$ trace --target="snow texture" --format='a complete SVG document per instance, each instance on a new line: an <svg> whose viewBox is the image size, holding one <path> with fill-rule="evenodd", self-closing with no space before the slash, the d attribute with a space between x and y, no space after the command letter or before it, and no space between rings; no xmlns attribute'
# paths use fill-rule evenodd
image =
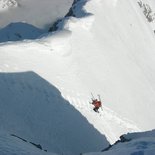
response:
<svg viewBox="0 0 155 155"><path fill-rule="evenodd" d="M35 39L39 37L44 33L47 31L43 30L37 28L32 25L26 23L22 23L22 22L20 23L12 23L6 26L5 28L1 29L0 30L0 42L16 41L28 39Z"/></svg>
<svg viewBox="0 0 155 155"><path fill-rule="evenodd" d="M154 55L155 43L154 45L155 37L152 28L148 23L140 9L136 1L130 0L126 1L122 0L88 0L75 0L70 12L55 25L57 31L41 35L37 40L26 40L18 42L1 43L0 48L0 120L1 124L0 129L8 134L13 134L32 142L40 145L49 151L68 155L79 154L82 152L96 152L100 151L116 141L121 135L129 132L149 130L155 128L155 116L154 118L155 100L155 59ZM89 104L91 97L91 91L96 98L99 93L101 96L103 106L99 113L94 113L92 104ZM143 141L146 141L146 145L142 143L142 149L139 149L139 154L145 154L144 148L148 148L151 152L145 153L149 155L155 151L150 147L154 146L154 138L150 137L144 138ZM133 139L133 143L129 143L131 147L128 150L127 143L120 144L120 147L127 148L128 151L122 149L123 155L125 151L130 154L135 150L136 143L141 144L141 139ZM114 149L110 153L120 154L119 149ZM102 152L96 154L106 154ZM136 154L134 151L132 155Z"/></svg>
<svg viewBox="0 0 155 155"><path fill-rule="evenodd" d="M53 153L48 153L35 147L31 144L23 141L8 134L4 132L0 132L0 154L3 155L57 155Z"/></svg>
<svg viewBox="0 0 155 155"><path fill-rule="evenodd" d="M126 141L117 143L106 151L105 151L98 153L93 153L83 154L86 155L125 155L154 155L155 151L155 132L154 130L152 131L140 133L136 133L124 135L122 136L126 138Z"/></svg>
<svg viewBox="0 0 155 155"><path fill-rule="evenodd" d="M18 5L17 1L15 0L0 0L0 12L3 11L7 10L11 8L17 7Z"/></svg>
<svg viewBox="0 0 155 155"><path fill-rule="evenodd" d="M17 135L18 136L29 141L39 144L44 148L49 151L58 153L73 154L73 153L77 154L82 151L86 152L96 150L101 150L103 146L107 146L108 144L106 138L97 131L80 113L63 98L58 90L44 79L40 77L36 74L32 72L26 72L22 73L0 73L1 96L0 103L0 121L1 123L0 130L5 131L8 133Z"/></svg>
<svg viewBox="0 0 155 155"><path fill-rule="evenodd" d="M17 1L17 2L13 0L1 0L0 3L0 10L4 10L0 14L0 42L14 41L18 41L28 39L36 39L48 31L50 25L56 21L58 19L64 17L67 12L70 6L71 6L72 0L63 0L63 2L61 2L61 0L54 1L48 0L40 1L42 0L32 0L34 1L27 0Z"/></svg>
<svg viewBox="0 0 155 155"><path fill-rule="evenodd" d="M72 4L73 0L32 0L34 1L28 0L0 0L0 24L0 28L3 28L13 22L13 23L24 22L26 23L42 29L46 29L47 30L49 26L50 25L58 19L63 17L68 11L70 7Z"/></svg>

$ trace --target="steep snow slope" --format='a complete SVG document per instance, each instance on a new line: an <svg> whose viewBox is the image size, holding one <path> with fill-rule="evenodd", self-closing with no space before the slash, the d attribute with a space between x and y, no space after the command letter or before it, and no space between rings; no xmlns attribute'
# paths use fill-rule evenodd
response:
<svg viewBox="0 0 155 155"><path fill-rule="evenodd" d="M54 22L58 19L63 17L67 12L71 5L73 1L74 0L43 0L45 1L39 0L32 0L34 1L28 0L0 0L0 28L4 28L7 25L13 22L23 22L23 21L39 28L47 28L49 24L53 23Z"/></svg>
<svg viewBox="0 0 155 155"><path fill-rule="evenodd" d="M154 128L154 107L155 97L154 99L155 91L154 79L155 75L154 72L155 68L154 66L155 58L154 54L155 44L154 45L155 37L139 7L136 1L131 0L127 1L120 0L120 1L109 0L101 1L93 0L86 3L84 9L94 14L78 19L71 17L63 22L65 28L72 31L71 42L72 60L72 65L75 65L77 68L75 72L77 76L88 90L99 93L104 97L104 104L126 117L135 121L143 129L147 129ZM82 1L78 1L80 6ZM63 27L61 22L60 26ZM78 12L77 16L80 16Z"/></svg>
<svg viewBox="0 0 155 155"><path fill-rule="evenodd" d="M2 107L6 105L5 110L1 110L1 120L5 126L1 128L9 132L14 132L22 137L27 138L40 143L51 151L76 153L94 150L100 150L101 146L105 147L108 143L103 135L105 135L111 144L124 132L139 130L138 127L144 130L154 128L155 124L154 111L154 91L155 87L154 82L154 54L153 50L155 47L154 40L154 36L145 19L137 3L131 0L127 1L122 0L118 1L110 0L95 0L87 1L79 0L74 4L72 12L79 18L71 17L67 17L58 24L59 30L58 32L46 34L42 38L35 41L28 41L4 44L6 43L1 44L0 49L0 63L2 91L0 103ZM68 100L76 109L66 103L58 92L60 101L56 99L56 95L51 95L51 88L48 87L34 77L28 78L23 74L17 78L18 72L29 71L31 70L51 84L58 88L61 92L64 98ZM103 102L103 110L98 114L94 113L90 104L90 92L101 95ZM70 135L66 134L62 131L62 127L56 124L57 120L52 118L57 116L60 122L67 122L71 121L72 124L66 125L63 128L66 132L70 126L74 126L73 134L70 129ZM31 124L27 123L30 119L25 118L25 106L29 107L34 120ZM67 135L70 139L66 141L58 140L59 146L54 141L52 146L51 138L62 137L65 139ZM83 137L87 140L81 143L81 132L85 132L89 138ZM47 124L46 133L43 132L44 128L39 123ZM26 134L23 130L24 125L28 128ZM5 113L11 104L11 112ZM17 128L12 122L19 124L20 128ZM87 143L88 140L90 145L86 147L83 143ZM58 126L54 129L52 124L53 122ZM66 113L68 120L63 121ZM72 121L72 114L77 116ZM53 103L55 104L54 109L51 111ZM19 113L15 114L18 108L20 108ZM10 71L13 74L3 74ZM39 107L45 107L43 112ZM9 123L4 122L7 117ZM96 130L88 123L90 123L98 130ZM90 13L85 14L84 9ZM42 105L48 104L48 108ZM82 128L80 122L84 122ZM71 110L64 110L66 107ZM22 103L24 106L18 106ZM31 126L34 127L32 132ZM77 135L76 139L73 135ZM22 89L23 93L20 93ZM23 117L25 121L22 121Z"/></svg>
<svg viewBox="0 0 155 155"><path fill-rule="evenodd" d="M33 72L25 72L21 73L0 73L0 89L1 93L0 102L0 123L1 121L0 131L4 131L9 134L13 134L26 140L34 143L39 144L45 149L52 152L68 154L78 154L81 152L96 151L101 150L104 146L108 146L108 142L105 137L98 132L80 113L63 98L58 90L44 79L39 76Z"/></svg>
<svg viewBox="0 0 155 155"><path fill-rule="evenodd" d="M122 141L117 142L117 143L105 151L98 153L89 153L86 155L125 155L154 155L155 153L155 132L154 130L152 131L140 133L136 133L124 135L122 137Z"/></svg>
<svg viewBox="0 0 155 155"><path fill-rule="evenodd" d="M73 1L74 0L56 0L58 1L52 0L43 0L45 1L39 0L32 0L34 1L26 0L0 0L0 42L13 41L17 41L27 39L35 39L42 35L44 33L48 31L50 25L60 18L62 18L67 12L71 5Z"/></svg>
<svg viewBox="0 0 155 155"><path fill-rule="evenodd" d="M30 143L26 142L22 140L12 136L4 132L0 132L0 154L3 155L57 155L53 153L48 153L45 151L41 150L37 148L33 145Z"/></svg>

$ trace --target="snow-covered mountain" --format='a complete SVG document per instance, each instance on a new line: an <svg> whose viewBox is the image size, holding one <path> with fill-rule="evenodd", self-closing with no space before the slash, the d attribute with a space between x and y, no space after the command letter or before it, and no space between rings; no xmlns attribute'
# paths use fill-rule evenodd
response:
<svg viewBox="0 0 155 155"><path fill-rule="evenodd" d="M0 28L3 28L11 23L25 22L36 27L43 29L48 29L49 24L50 25L58 19L63 17L68 11L68 10L72 4L73 0L43 0L45 1L39 0L32 0L34 1L28 0L0 0Z"/></svg>
<svg viewBox="0 0 155 155"><path fill-rule="evenodd" d="M124 135L121 136L121 140L118 140L115 144L110 146L102 151L103 152L97 153L89 153L84 155L125 155L154 155L155 151L155 132L154 130L152 131L140 133L135 133Z"/></svg>
<svg viewBox="0 0 155 155"><path fill-rule="evenodd" d="M47 150L42 150L38 148L37 143L36 145L32 143L26 141L26 140L18 138L12 135L10 135L4 132L0 132L0 154L5 155L22 155L20 154L25 155L57 155L53 153L49 153L45 151Z"/></svg>
<svg viewBox="0 0 155 155"><path fill-rule="evenodd" d="M21 143L13 152L20 155L20 148L25 153L28 147L36 148L33 144L41 145L43 149L48 151L39 150L45 154L51 152L68 155L101 151L119 139L120 135L130 132L145 131L155 128L154 106L155 98L155 63L154 51L155 47L154 20L150 23L147 16L143 12L141 4L149 4L153 10L155 6L152 0L143 1L123 0L74 0L72 7L69 0L63 3L54 0L52 4L62 5L62 10L64 18L59 13L59 9L56 9L56 15L53 15L53 19L59 19L53 26L49 24L55 21L48 15L48 19L43 16L47 15L47 11L39 13L39 18L28 17L37 11L29 8L36 6L41 9L42 8L41 1L33 2L24 0L22 1L17 1L18 5L3 12L0 16L12 14L11 20L8 26L0 30L0 39L2 43L0 45L0 109L0 142L1 154L7 153L8 148L9 154L16 144ZM96 96L100 94L103 102L103 106L99 113L95 113L91 104L91 91ZM23 18L16 15L27 9L31 12L25 16L28 19L23 23ZM148 140L144 138L144 141L154 146L154 139ZM3 142L5 138L10 147L4 147ZM45 8L51 9L48 1ZM2 28L6 21L2 17ZM12 19L18 16L18 23ZM48 33L47 28L54 31ZM68 9L68 13L66 14L65 10ZM33 154L33 148L30 154ZM134 152L128 152L133 155ZM134 141L131 145L135 145ZM100 153L105 155L105 152ZM40 29L44 27L44 30Z"/></svg>
<svg viewBox="0 0 155 155"><path fill-rule="evenodd" d="M0 42L11 41L15 41L27 39L35 39L39 37L41 35L47 32L48 32L49 27L56 21L60 18L62 18L68 11L73 1L74 0L63 0L43 0L45 1L39 0L32 0L34 1L28 0L0 0Z"/></svg>

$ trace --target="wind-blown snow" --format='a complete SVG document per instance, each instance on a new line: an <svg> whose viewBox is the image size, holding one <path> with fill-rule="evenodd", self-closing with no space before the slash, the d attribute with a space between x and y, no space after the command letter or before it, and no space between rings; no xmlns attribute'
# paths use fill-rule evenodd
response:
<svg viewBox="0 0 155 155"><path fill-rule="evenodd" d="M154 45L155 37L153 31L147 22L136 1L129 0L127 1L121 0L117 1L113 0L93 0L89 1L77 0L74 4L71 13L59 22L57 26L58 31L46 34L34 41L28 40L20 42L1 43L0 50L0 62L2 93L0 96L0 105L6 109L0 111L1 121L4 126L0 129L12 133L20 134L21 138L26 138L41 144L51 152L77 154L81 152L92 151L100 151L108 145L107 139L110 143L114 143L122 134L129 132L151 129L155 127L154 107L155 97L155 71L155 59L154 55L155 43ZM100 93L103 103L103 107L99 114L94 112L92 106L89 102L91 97L91 91L95 96ZM32 124L30 119L25 118L30 116L34 118ZM27 111L26 109L30 110L31 114L25 115ZM23 131L23 127L27 127L27 132ZM10 112L6 113L7 110L11 105ZM51 84L57 88L52 88L51 92ZM18 124L19 128L11 122ZM4 122L7 118L9 123ZM26 72L31 70L32 73ZM16 110L19 113L15 114ZM23 117L25 121L22 121Z"/></svg>

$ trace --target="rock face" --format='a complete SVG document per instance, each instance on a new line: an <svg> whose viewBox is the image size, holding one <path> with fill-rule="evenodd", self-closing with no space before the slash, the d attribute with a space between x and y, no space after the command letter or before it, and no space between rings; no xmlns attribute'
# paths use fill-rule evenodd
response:
<svg viewBox="0 0 155 155"><path fill-rule="evenodd" d="M14 0L0 0L0 11L4 11L11 8L19 6L18 5L18 3Z"/></svg>
<svg viewBox="0 0 155 155"><path fill-rule="evenodd" d="M79 0L74 0L72 5L68 12L65 16L66 17L58 20L49 28L49 32L57 31L59 28L59 24L61 24L65 18L71 17L69 16L76 17L75 13L74 12L74 8L76 4Z"/></svg>
<svg viewBox="0 0 155 155"><path fill-rule="evenodd" d="M59 28L60 30L66 18L67 19L70 17L74 17L79 18L84 17L88 15L91 15L91 13L87 13L83 8L83 7L87 2L87 0L74 0L71 7L68 12L64 17L64 18L58 20L49 28L49 32L57 31Z"/></svg>

